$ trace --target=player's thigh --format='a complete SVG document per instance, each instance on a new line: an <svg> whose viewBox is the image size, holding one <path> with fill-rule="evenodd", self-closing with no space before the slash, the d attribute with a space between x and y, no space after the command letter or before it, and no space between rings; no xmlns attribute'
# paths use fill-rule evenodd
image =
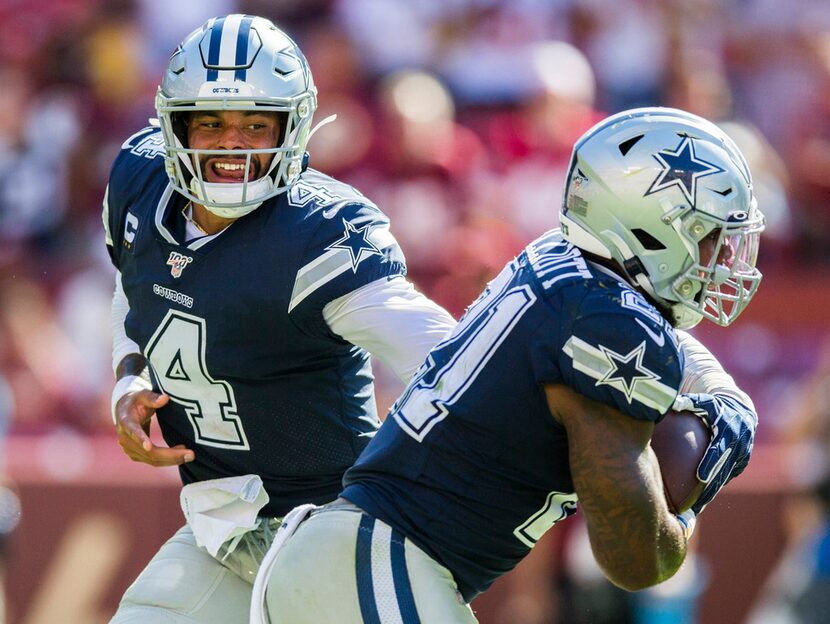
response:
<svg viewBox="0 0 830 624"><path fill-rule="evenodd" d="M393 540L392 530L386 525L356 511L338 510L318 513L302 523L295 534L282 546L267 584L266 602L271 624L360 624L373 621L385 624L404 624L440 622L448 624L477 622L470 609L459 597L453 580L449 572L408 541Z"/></svg>
<svg viewBox="0 0 830 624"><path fill-rule="evenodd" d="M465 603L449 570L430 557L410 541L406 539L405 559L417 610L421 624L436 622L449 622L461 624L478 623L470 607Z"/></svg>
<svg viewBox="0 0 830 624"><path fill-rule="evenodd" d="M294 624L338 622L345 624L362 621L354 583L354 539L360 517L359 512L321 512L304 521L290 538L281 546L268 579L266 591L266 605L271 624Z"/></svg>
<svg viewBox="0 0 830 624"><path fill-rule="evenodd" d="M177 623L226 624L230 622L247 622L250 606L251 584L245 582L202 549L197 546L189 527L185 526L166 542L125 593L111 624L148 624Z"/></svg>

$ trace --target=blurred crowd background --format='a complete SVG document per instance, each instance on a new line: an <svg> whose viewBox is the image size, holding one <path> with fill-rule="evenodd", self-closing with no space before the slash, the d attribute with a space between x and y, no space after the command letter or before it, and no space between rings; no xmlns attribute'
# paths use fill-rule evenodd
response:
<svg viewBox="0 0 830 624"><path fill-rule="evenodd" d="M826 309L830 287L830 2L817 0L417 0L0 0L0 434L10 446L21 435L110 435L109 398L112 384L109 307L114 274L105 251L100 212L109 168L122 142L155 115L152 101L166 61L178 42L209 17L238 11L269 17L295 38L309 60L319 92L318 120L336 112L338 120L322 129L310 142L311 166L352 183L389 214L417 286L457 316L501 266L535 236L555 226L565 171L573 141L603 116L637 105L678 106L719 123L738 142L751 164L759 203L768 220L759 265L767 277L759 292L761 315L751 313L726 332L702 330L701 337L755 398L762 421L758 444L799 448L794 489L805 496L791 520L790 552L825 553L815 564L830 579L830 542L820 542L826 522L821 487L830 444L830 327ZM379 401L386 408L400 387L380 370ZM6 456L0 446L0 475Z"/></svg>

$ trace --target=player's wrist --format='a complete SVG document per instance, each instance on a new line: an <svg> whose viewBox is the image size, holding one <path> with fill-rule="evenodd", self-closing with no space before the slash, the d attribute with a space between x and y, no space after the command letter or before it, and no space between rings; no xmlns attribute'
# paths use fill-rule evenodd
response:
<svg viewBox="0 0 830 624"><path fill-rule="evenodd" d="M675 516L682 528L685 541L688 542L694 531L696 524L696 513L690 509L680 514L675 515Z"/></svg>
<svg viewBox="0 0 830 624"><path fill-rule="evenodd" d="M114 425L117 423L116 412L116 408L118 401L128 393L143 390L152 390L152 385L145 377L138 375L126 375L118 380L113 389L111 400L111 413Z"/></svg>

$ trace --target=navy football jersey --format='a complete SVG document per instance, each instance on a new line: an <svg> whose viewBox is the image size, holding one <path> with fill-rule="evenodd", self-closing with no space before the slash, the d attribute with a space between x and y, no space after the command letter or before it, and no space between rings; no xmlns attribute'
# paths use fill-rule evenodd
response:
<svg viewBox="0 0 830 624"><path fill-rule="evenodd" d="M128 139L114 163L107 194L104 217L112 261L119 271L130 308L124 324L127 336L138 344L151 366L155 386L173 399L156 414L165 440L170 445L183 444L196 452L196 460L179 467L184 483L251 473L260 474L271 500L261 513L278 517L300 503L332 501L340 490L343 471L352 464L378 427L369 354L334 334L321 316L325 304L378 279L405 274L405 260L390 230L387 217L353 188L308 168L290 189L237 220L217 236L185 241L184 198L172 190L165 172L159 131L150 127Z"/></svg>
<svg viewBox="0 0 830 624"><path fill-rule="evenodd" d="M683 364L673 329L645 298L610 272L587 262L578 249L563 241L556 230L531 243L518 258L511 262L468 310L454 331L435 347L395 405L377 435L345 477L342 495L404 534L452 572L466 601L485 590L497 577L513 568L548 528L575 511L577 502L569 467L566 431L550 414L543 384L561 383L635 418L656 422L671 408L680 386Z"/></svg>

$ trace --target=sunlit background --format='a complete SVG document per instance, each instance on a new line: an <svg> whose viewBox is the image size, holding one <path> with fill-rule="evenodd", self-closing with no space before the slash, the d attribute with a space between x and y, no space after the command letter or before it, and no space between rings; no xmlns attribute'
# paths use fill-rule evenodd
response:
<svg viewBox="0 0 830 624"><path fill-rule="evenodd" d="M696 332L754 398L762 421L750 468L706 511L694 540L698 550L674 580L652 591L624 595L599 578L577 519L548 535L525 563L474 604L482 624L615 623L794 624L830 622L830 545L825 474L830 444L830 6L826 0L232 0L0 0L0 486L0 509L6 621L24 624L98 624L107 621L121 593L162 541L180 524L177 471L132 464L116 446L108 409L112 382L109 307L114 272L106 255L100 213L109 167L122 142L154 116L153 96L167 59L178 41L209 17L238 11L268 16L295 38L308 58L319 92L318 120L338 114L310 143L311 165L354 185L386 211L408 260L410 276L420 289L458 315L502 265L538 234L554 226L572 142L604 115L638 105L675 105L718 122L740 144L752 167L759 204L769 220L758 263L766 276L756 299L736 325L726 330L703 326ZM384 411L401 388L382 368L378 372L378 403Z"/></svg>

